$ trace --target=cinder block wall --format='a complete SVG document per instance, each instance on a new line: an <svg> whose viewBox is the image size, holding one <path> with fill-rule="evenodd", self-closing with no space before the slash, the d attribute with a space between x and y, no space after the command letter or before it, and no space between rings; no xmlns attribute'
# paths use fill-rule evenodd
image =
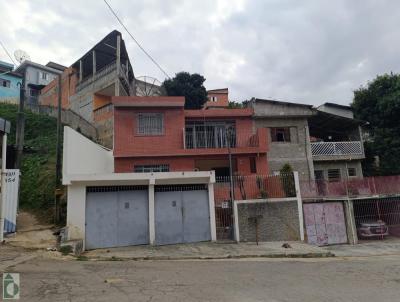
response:
<svg viewBox="0 0 400 302"><path fill-rule="evenodd" d="M297 201L284 201L280 202L245 203L241 204L238 204L238 211L239 233L241 242L256 242L256 225L254 220L252 217L261 215L262 217L258 218L258 235L259 241L295 241L300 240L299 219L298 214Z"/></svg>

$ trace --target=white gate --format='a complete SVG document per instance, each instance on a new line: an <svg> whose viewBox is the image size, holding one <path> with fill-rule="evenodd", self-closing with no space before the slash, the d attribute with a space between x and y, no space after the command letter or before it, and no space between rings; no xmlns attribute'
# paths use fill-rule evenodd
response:
<svg viewBox="0 0 400 302"><path fill-rule="evenodd" d="M19 169L6 169L5 184L6 185L5 189L1 188L1 194L5 194L5 198L3 199L4 205L3 204L4 214L4 233L14 233L16 230L16 219L18 204L19 180L20 173Z"/></svg>

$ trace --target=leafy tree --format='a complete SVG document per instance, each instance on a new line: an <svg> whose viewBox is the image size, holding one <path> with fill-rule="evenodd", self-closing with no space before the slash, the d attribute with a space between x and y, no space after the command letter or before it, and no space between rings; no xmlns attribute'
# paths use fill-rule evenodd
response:
<svg viewBox="0 0 400 302"><path fill-rule="evenodd" d="M364 170L366 175L377 175L375 174L387 175L400 174L400 124L399 120L400 114L400 75L391 73L378 76L371 82L368 83L366 87L362 87L355 91L352 105L354 112L356 118L369 122L368 129L370 138L366 145L366 158ZM379 156L380 165L376 170L373 158L375 155Z"/></svg>
<svg viewBox="0 0 400 302"><path fill-rule="evenodd" d="M196 73L192 74L185 72L178 72L173 79L167 79L163 82L162 86L165 90L168 96L185 96L185 109L201 109L203 105L207 100L207 93L206 89L203 84L206 79L202 76Z"/></svg>
<svg viewBox="0 0 400 302"><path fill-rule="evenodd" d="M280 170L281 178L282 185L286 195L286 197L291 197L296 196L296 191L295 186L293 169L289 163L285 163Z"/></svg>

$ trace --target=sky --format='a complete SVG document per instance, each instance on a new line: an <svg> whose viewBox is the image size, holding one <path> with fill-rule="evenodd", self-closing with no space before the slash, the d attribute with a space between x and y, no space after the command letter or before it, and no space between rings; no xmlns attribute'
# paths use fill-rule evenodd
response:
<svg viewBox="0 0 400 302"><path fill-rule="evenodd" d="M133 35L171 77L179 71L202 74L206 79L206 89L229 88L230 100L241 101L254 97L318 105L328 101L348 105L352 100L354 90L366 84L380 74L400 71L400 1L396 0L241 0L141 0L108 0ZM166 77L141 51L119 24L102 0L71 0L65 1L43 0L0 0L0 40L11 54L18 49L26 51L33 61L43 64L52 61L69 66L112 30L120 30L126 43L135 76L152 76L162 82ZM11 62L5 52L0 47L0 60Z"/></svg>

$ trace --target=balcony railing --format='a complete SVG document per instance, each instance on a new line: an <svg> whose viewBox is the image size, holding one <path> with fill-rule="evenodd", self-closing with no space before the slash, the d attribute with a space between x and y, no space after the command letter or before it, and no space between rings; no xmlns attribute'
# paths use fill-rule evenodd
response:
<svg viewBox="0 0 400 302"><path fill-rule="evenodd" d="M184 131L184 149L200 149L209 148L213 149L220 148L225 148L258 147L259 145L258 135L251 133L233 133L229 134L224 131L202 131L192 132Z"/></svg>
<svg viewBox="0 0 400 302"><path fill-rule="evenodd" d="M326 156L338 156L349 155L347 156L356 155L363 155L363 150L361 141L346 141L344 142L319 142L311 143L311 149L313 157Z"/></svg>

